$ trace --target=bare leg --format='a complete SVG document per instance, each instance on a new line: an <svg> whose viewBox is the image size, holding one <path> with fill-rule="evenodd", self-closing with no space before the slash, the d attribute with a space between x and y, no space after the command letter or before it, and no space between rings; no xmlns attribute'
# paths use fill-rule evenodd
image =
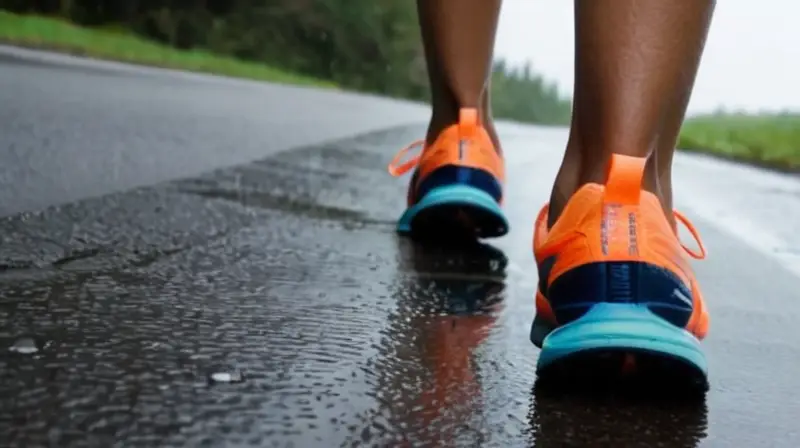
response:
<svg viewBox="0 0 800 448"><path fill-rule="evenodd" d="M459 109L463 107L475 107L480 111L483 124L497 146L497 135L492 125L489 103L489 87L495 38L501 4L501 0L418 0L418 9L431 87L433 113L427 137L429 143L433 141L442 129L457 122Z"/></svg>
<svg viewBox="0 0 800 448"><path fill-rule="evenodd" d="M672 163L680 130L691 95L691 88L680 95L676 95L668 99L674 102L674 106L668 110L665 119L663 131L659 137L658 144L656 148L655 155L651 160L656 166L653 168L657 174L661 192L660 196L666 210L671 210L673 206L672 173ZM693 84L694 78L691 79ZM667 216L672 219L671 215Z"/></svg>
<svg viewBox="0 0 800 448"><path fill-rule="evenodd" d="M694 81L715 5L715 0L575 0L576 51L573 119L568 146L551 198L550 226L556 221L566 202L581 185L590 182L604 182L608 163L613 153L650 158L643 186L660 197L666 211L671 211L671 166L675 143Z"/></svg>

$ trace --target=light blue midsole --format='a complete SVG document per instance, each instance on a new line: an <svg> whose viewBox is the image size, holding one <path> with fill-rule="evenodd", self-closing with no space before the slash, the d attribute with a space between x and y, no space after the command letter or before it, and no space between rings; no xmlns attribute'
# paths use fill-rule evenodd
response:
<svg viewBox="0 0 800 448"><path fill-rule="evenodd" d="M629 349L673 357L689 363L706 375L708 371L707 361L701 349L699 340L689 332L673 325L651 312L646 306L634 304L599 303L580 318L549 333L544 339L537 367L541 369L561 359L582 351L607 349L612 350Z"/></svg>
<svg viewBox="0 0 800 448"><path fill-rule="evenodd" d="M421 200L414 205L408 208L403 214L397 224L397 230L402 233L407 233L411 231L411 224L415 216L424 210L435 206L461 204L480 208L497 216L504 223L506 230L509 226L507 220L499 204L492 196L478 188L467 185L456 184L438 187L429 191Z"/></svg>

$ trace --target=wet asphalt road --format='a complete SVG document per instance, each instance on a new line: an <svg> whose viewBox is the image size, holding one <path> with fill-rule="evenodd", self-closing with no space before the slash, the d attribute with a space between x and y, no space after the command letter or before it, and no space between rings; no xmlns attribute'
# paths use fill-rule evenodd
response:
<svg viewBox="0 0 800 448"><path fill-rule="evenodd" d="M423 132L424 111L413 105L200 77L0 57L0 199L0 405L0 443L4 446L436 446L563 446L709 446L794 447L800 444L800 368L800 262L800 179L682 154L677 160L678 204L699 226L711 258L696 264L712 314L712 331L707 343L712 389L704 403L551 397L534 389L535 349L528 341L536 278L530 247L532 221L548 192L566 137L564 130L504 124L501 128L509 165L508 211L513 233L486 246L455 250L424 248L394 236L393 223L403 206L405 181L388 178L384 168L394 151ZM305 116L275 115L296 96L306 102L321 94L316 111ZM412 116L416 124L347 137L341 136L398 124Z"/></svg>

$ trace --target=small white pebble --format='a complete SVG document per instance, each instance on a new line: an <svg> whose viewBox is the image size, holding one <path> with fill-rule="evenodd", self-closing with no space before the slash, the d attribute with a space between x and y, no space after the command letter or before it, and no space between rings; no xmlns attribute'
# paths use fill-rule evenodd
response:
<svg viewBox="0 0 800 448"><path fill-rule="evenodd" d="M243 377L241 373L237 372L215 372L210 375L211 380L215 382L222 383L237 383L243 381Z"/></svg>
<svg viewBox="0 0 800 448"><path fill-rule="evenodd" d="M36 345L34 340L30 338L23 338L16 341L10 348L9 346L9 351L16 353L23 354L30 354L37 353L39 350Z"/></svg>

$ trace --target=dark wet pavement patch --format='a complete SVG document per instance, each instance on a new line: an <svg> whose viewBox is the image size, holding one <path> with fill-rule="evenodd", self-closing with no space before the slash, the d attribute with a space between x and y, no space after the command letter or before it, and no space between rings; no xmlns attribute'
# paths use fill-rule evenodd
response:
<svg viewBox="0 0 800 448"><path fill-rule="evenodd" d="M294 199L255 192L227 190L217 190L183 189L182 191L211 199L220 199L235 202L247 207L255 207L273 210L279 210L298 215L321 219L344 220L359 220L364 218L363 214L349 210L320 206L310 201L299 201Z"/></svg>
<svg viewBox="0 0 800 448"><path fill-rule="evenodd" d="M628 395L578 394L562 394L543 391L535 386L531 393L532 399L529 417L532 428L539 428L532 441L534 446L549 447L612 447L619 446L649 448L658 446L671 447L696 447L707 437L708 411L705 401L674 399L667 397L654 398L646 394L642 397Z"/></svg>

